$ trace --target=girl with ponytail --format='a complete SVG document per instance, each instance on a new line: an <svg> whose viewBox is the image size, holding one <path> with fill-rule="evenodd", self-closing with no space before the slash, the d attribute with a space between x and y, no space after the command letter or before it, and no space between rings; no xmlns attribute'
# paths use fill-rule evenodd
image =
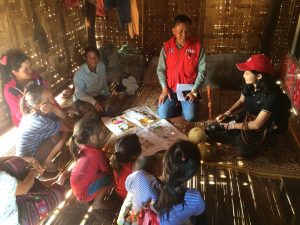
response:
<svg viewBox="0 0 300 225"><path fill-rule="evenodd" d="M72 190L77 199L84 202L93 202L92 207L95 209L110 209L115 207L115 202L109 201L104 201L104 196L113 188L113 179L112 170L110 166L109 161L105 153L101 148L103 145L104 126L99 120L89 117L84 117L75 124L73 134L69 142L69 147L72 155L76 162L71 174L70 181Z"/></svg>
<svg viewBox="0 0 300 225"><path fill-rule="evenodd" d="M115 151L111 158L111 164L113 169L115 182L115 190L118 196L122 202L125 198L127 193L125 186L125 181L128 175L132 173L135 160L140 155L142 150L141 148L141 144L139 140L139 137L135 134L131 134L123 136L119 139L118 140L115 145Z"/></svg>
<svg viewBox="0 0 300 225"><path fill-rule="evenodd" d="M196 174L200 164L200 154L198 148L193 143L186 141L178 141L171 146L165 155L163 162L163 185L159 199L155 207L157 210L160 220L160 225L182 225L189 221L191 217L200 215L204 212L205 206L203 199L199 191L195 189L187 188L184 184Z"/></svg>

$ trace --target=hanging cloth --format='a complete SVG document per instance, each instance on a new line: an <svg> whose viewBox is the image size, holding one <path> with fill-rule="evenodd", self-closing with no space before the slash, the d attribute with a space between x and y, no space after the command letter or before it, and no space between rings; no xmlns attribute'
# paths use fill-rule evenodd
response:
<svg viewBox="0 0 300 225"><path fill-rule="evenodd" d="M128 32L130 37L133 38L135 34L136 35L139 35L139 15L138 11L137 2L136 0L132 0L130 1L131 11L131 22L128 23Z"/></svg>
<svg viewBox="0 0 300 225"><path fill-rule="evenodd" d="M104 0L104 6L106 10L107 10L111 9L116 8L117 4L116 0Z"/></svg>
<svg viewBox="0 0 300 225"><path fill-rule="evenodd" d="M80 5L79 0L63 0L63 6L67 8L70 8L75 6L79 6Z"/></svg>
<svg viewBox="0 0 300 225"><path fill-rule="evenodd" d="M104 17L106 16L104 6L104 0L97 0L96 3L96 16L100 17Z"/></svg>
<svg viewBox="0 0 300 225"><path fill-rule="evenodd" d="M105 9L111 9L116 8L117 12L118 19L120 28L125 28L125 25L130 22L131 22L131 13L130 0L104 0L104 5Z"/></svg>
<svg viewBox="0 0 300 225"><path fill-rule="evenodd" d="M116 0L117 4L117 10L119 21L119 27L121 28L125 28L125 25L130 22L131 22L131 13L130 4L130 0Z"/></svg>

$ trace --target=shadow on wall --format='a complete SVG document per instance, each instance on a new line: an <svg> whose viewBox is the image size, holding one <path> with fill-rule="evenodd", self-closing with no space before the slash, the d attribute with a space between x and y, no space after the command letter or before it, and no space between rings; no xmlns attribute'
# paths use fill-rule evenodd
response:
<svg viewBox="0 0 300 225"><path fill-rule="evenodd" d="M236 63L242 62L248 59L250 55L240 54L216 54L212 55L207 55L206 58L207 67L206 65L207 78L206 83L223 88L228 89L240 89L244 82L243 76L243 72L238 70L236 67Z"/></svg>

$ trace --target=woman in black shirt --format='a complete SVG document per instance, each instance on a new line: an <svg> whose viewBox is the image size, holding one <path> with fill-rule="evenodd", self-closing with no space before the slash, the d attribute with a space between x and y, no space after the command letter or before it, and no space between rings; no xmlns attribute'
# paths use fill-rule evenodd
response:
<svg viewBox="0 0 300 225"><path fill-rule="evenodd" d="M276 85L271 75L273 72L273 67L270 59L263 54L257 54L251 56L247 61L236 65L239 70L244 71L243 75L245 82L240 98L236 101L230 109L224 113L219 115L216 119L218 123L210 124L206 129L206 134L212 139L219 142L234 145L239 153L244 156L250 156L259 151L262 143L265 129L267 128L267 139L270 135L270 132L275 133L283 132L287 127L289 114L290 102L287 96L283 94L278 85ZM248 122L244 122L246 114L251 116L252 120ZM243 130L244 136L242 136L241 130Z"/></svg>

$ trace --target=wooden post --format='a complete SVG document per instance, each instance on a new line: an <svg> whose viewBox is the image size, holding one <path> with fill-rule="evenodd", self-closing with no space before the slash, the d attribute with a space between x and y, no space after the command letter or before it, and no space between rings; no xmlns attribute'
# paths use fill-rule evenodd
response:
<svg viewBox="0 0 300 225"><path fill-rule="evenodd" d="M98 47L96 46L95 29L95 19L96 9L96 5L93 4L86 0L86 27L88 39L88 44L89 46L93 46Z"/></svg>
<svg viewBox="0 0 300 225"><path fill-rule="evenodd" d="M267 14L267 18L266 18L263 32L260 51L265 54L269 56L271 49L272 40L275 32L280 12L280 8L281 6L282 0L272 0L270 4L269 10Z"/></svg>
<svg viewBox="0 0 300 225"><path fill-rule="evenodd" d="M67 59L67 63L68 71L69 73L72 69L71 62L71 57L70 52L68 46L66 32L67 34L66 28L64 16L63 11L64 9L62 5L62 1L61 0L57 0L57 8L60 22L60 26L63 34L63 44L64 46Z"/></svg>

